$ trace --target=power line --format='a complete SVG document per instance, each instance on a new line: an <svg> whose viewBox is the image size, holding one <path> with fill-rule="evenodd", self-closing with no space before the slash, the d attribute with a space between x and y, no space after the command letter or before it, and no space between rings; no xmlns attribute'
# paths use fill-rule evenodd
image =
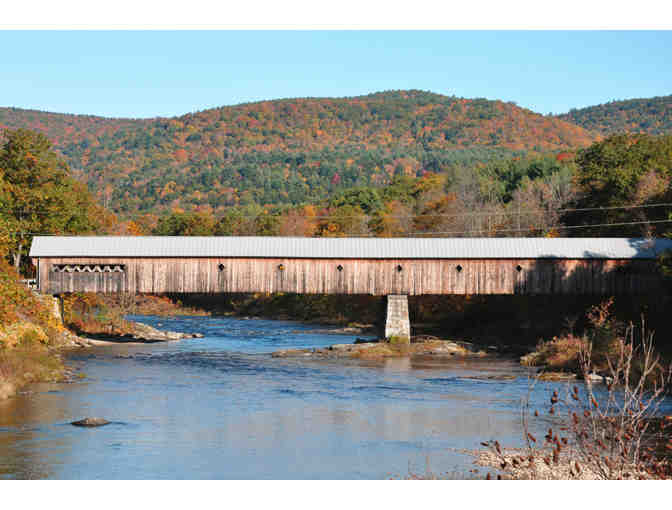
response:
<svg viewBox="0 0 672 510"><path fill-rule="evenodd" d="M483 212L461 213L446 214L442 213L428 214L390 215L384 215L388 218L395 218L399 219L433 217L488 217L507 216L511 215L515 216L536 215L552 213L604 211L626 209L635 209L661 207L672 207L672 203L660 203L653 204L622 206L615 206L584 208L571 208L553 209L541 211L529 211ZM371 215L332 215L301 216L305 219L318 219L341 218L339 219L370 217ZM30 211L8 209L4 209L5 212L11 211L16 214L53 214L54 210L42 209L37 209ZM256 215L240 215L236 218L249 219L254 219L262 217L272 217L272 214L260 214ZM134 213L134 217L141 216L141 213Z"/></svg>
<svg viewBox="0 0 672 510"><path fill-rule="evenodd" d="M500 233L505 233L528 232L542 229L530 227L531 228L511 229L501 229L483 230L461 231L423 232L408 233L400 234L395 237L414 236L437 235L458 235L483 233L487 234ZM568 230L590 228L655 224L666 223L672 223L672 219L666 220L657 220L647 221L627 222L607 223L583 225L554 226L553 229L564 230ZM66 234L44 233L28 233L24 232L25 235L54 236L88 236L88 234ZM349 234L343 237L361 237L382 238L387 236L379 236L368 234ZM235 236L238 237L259 237L256 235L248 236ZM296 237L294 236L270 236L273 237ZM231 236L213 236L216 237L233 237ZM153 236L157 238L163 236Z"/></svg>
<svg viewBox="0 0 672 510"><path fill-rule="evenodd" d="M455 235L464 234L487 233L504 233L527 232L536 230L540 230L540 228L526 228L524 229L501 229L487 230L467 231L457 232L459 231L445 232L425 232L402 234L406 236L429 235ZM649 221L627 222L609 223L582 225L554 226L553 229L563 230L572 229L592 228L603 227L624 226L648 224L661 223L672 223L672 219L666 220L655 220Z"/></svg>

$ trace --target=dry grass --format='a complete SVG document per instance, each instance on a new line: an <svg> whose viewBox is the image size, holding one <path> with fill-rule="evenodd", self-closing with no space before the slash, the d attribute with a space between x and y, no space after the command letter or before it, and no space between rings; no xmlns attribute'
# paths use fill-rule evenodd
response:
<svg viewBox="0 0 672 510"><path fill-rule="evenodd" d="M26 341L13 348L0 349L0 381L5 387L14 390L24 385L32 382L55 381L61 379L65 369L60 357L43 345L32 341ZM4 396L10 396L13 391L7 391Z"/></svg>
<svg viewBox="0 0 672 510"><path fill-rule="evenodd" d="M368 345L364 348L353 347L349 354L352 358L367 359L376 359L392 357L401 357L417 355L436 354L442 355L481 356L485 354L480 352L474 353L459 345L452 342L441 340L430 340L422 342L407 344L402 343L397 344L386 342L380 342L372 346Z"/></svg>
<svg viewBox="0 0 672 510"><path fill-rule="evenodd" d="M602 473L591 464L584 465L577 463L574 457L566 452L562 452L554 458L553 451L550 447L545 453L539 452L535 455L530 455L528 450L520 449L508 449L499 454L490 450L482 450L474 453L475 463L480 466L494 469L502 479L527 480L598 480L603 479ZM640 479L657 479L645 471L632 465L624 470L627 475L623 478Z"/></svg>
<svg viewBox="0 0 672 510"><path fill-rule="evenodd" d="M529 366L544 366L552 370L561 371L576 371L579 367L579 353L586 347L588 340L583 337L577 337L571 334L563 337L555 337L548 341L540 342L537 346L535 352L521 358L521 364Z"/></svg>
<svg viewBox="0 0 672 510"><path fill-rule="evenodd" d="M351 353L351 357L361 359L377 359L389 357L399 357L408 355L411 349L409 344L391 344L382 342L372 347L360 350L356 349Z"/></svg>

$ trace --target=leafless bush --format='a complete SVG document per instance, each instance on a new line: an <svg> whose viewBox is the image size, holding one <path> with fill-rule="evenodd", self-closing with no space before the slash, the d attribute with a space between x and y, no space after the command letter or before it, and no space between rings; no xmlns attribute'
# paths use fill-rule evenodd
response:
<svg viewBox="0 0 672 510"><path fill-rule="evenodd" d="M116 295L119 311L122 316L135 314L137 309L136 294L132 292L120 292Z"/></svg>
<svg viewBox="0 0 672 510"><path fill-rule="evenodd" d="M672 471L667 454L672 448L667 430L672 426L672 416L661 416L660 409L672 379L672 370L663 366L653 347L653 333L647 331L643 320L639 330L630 324L615 353L607 357L608 371L602 378L593 373L592 344L588 342L580 353L580 366L586 385L567 385L564 391L555 390L550 398L547 418L551 425L544 437L535 437L531 431L530 420L542 418L536 409L532 415L530 407L530 397L533 383L522 407L522 425L526 447L518 450L504 450L497 440L481 443L487 448L479 454L478 462L500 469L506 478L543 479L569 479L576 478L603 479L662 479L672 477Z"/></svg>

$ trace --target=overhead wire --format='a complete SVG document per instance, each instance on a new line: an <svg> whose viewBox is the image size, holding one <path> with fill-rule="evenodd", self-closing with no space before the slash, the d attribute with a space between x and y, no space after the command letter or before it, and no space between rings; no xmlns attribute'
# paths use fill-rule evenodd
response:
<svg viewBox="0 0 672 510"><path fill-rule="evenodd" d="M386 214L384 217L402 219L413 218L436 217L486 217L509 216L525 216L554 213L575 212L587 212L617 210L624 210L661 207L672 207L672 203L657 203L655 204L650 204L623 206L592 207L588 208L568 208L552 209L541 211L525 211L481 212L455 213L450 214L444 213L396 215L392 215ZM367 217L372 215L323 215L305 216L304 219L323 219L338 218L338 219ZM0 211L10 211L15 214L53 214L52 210L43 209L27 210L5 209L0 208ZM268 214L258 214L256 215L239 215L238 218L253 219L261 217L268 216ZM135 213L134 216L141 216L141 213Z"/></svg>
<svg viewBox="0 0 672 510"><path fill-rule="evenodd" d="M391 236L380 236L369 234L348 234L343 237L369 237L373 238L396 237L404 237L436 235L462 235L484 233L489 234L502 233L531 232L541 230L541 227L527 227L529 228L511 229L499 229L481 230L459 231L436 231L405 233ZM621 226L644 225L666 223L672 223L672 219L666 220L659 220L628 222L605 223L595 224L579 225L553 226L552 229L559 230L594 228ZM86 234L65 234L45 233L23 232L24 235L41 236L86 236ZM235 237L259 237L256 235L243 235ZM297 237L295 236L271 236L274 237ZM232 237L230 236L216 236L219 237Z"/></svg>

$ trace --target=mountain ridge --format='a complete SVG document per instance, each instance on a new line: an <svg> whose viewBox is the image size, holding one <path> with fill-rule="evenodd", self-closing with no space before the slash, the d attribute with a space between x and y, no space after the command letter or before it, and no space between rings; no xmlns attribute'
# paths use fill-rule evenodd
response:
<svg viewBox="0 0 672 510"><path fill-rule="evenodd" d="M178 116L136 119L44 112L8 107L0 108L0 128L29 128L44 133L69 163L73 173L117 213L156 212L178 208L210 208L214 210L241 203L294 204L317 200L338 189L361 185L384 185L394 175L421 175L427 172L444 172L455 166L477 164L500 158L520 157L528 153L575 151L601 138L599 130L585 128L558 116L545 116L510 102L480 98L462 98L418 90L395 90L341 98L298 98L265 100L207 109Z"/></svg>
<svg viewBox="0 0 672 510"><path fill-rule="evenodd" d="M672 132L672 95L645 98L637 98L613 101L578 109L572 109L567 113L558 115L555 117L573 123L591 131L606 135L622 132L630 132L660 135Z"/></svg>

